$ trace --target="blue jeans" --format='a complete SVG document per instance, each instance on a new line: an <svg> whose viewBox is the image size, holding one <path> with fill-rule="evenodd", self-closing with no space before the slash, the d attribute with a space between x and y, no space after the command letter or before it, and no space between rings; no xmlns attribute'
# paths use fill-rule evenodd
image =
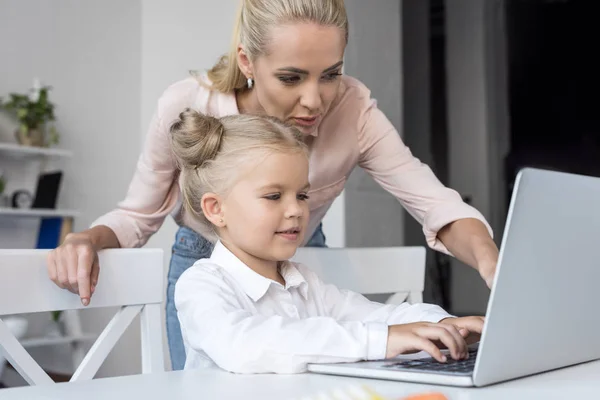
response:
<svg viewBox="0 0 600 400"><path fill-rule="evenodd" d="M199 259L205 258L209 258L213 249L213 245L204 238L192 230L186 227L180 227L176 233L175 242L172 247L172 255L169 268L168 275L166 310L166 325L171 362L173 370L180 370L184 368L186 356L179 322L174 302L174 295L175 285L182 273ZM306 245L308 247L326 247L326 239L322 229L322 225L320 225Z"/></svg>

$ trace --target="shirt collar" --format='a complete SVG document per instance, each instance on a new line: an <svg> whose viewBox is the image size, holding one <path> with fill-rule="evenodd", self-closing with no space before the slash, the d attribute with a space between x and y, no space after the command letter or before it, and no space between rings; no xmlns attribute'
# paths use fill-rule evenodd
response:
<svg viewBox="0 0 600 400"><path fill-rule="evenodd" d="M215 245L210 258L213 262L220 266L230 274L242 288L245 293L255 302L261 299L266 293L272 284L279 285L278 283L259 274L254 271L245 264L238 258L219 241ZM308 292L308 285L305 279L292 262L286 261L281 264L280 272L286 283L285 290L292 288L297 287L302 296L306 299Z"/></svg>
<svg viewBox="0 0 600 400"><path fill-rule="evenodd" d="M280 268L280 272L286 283L285 289L288 290L292 288L297 288L300 293L306 301L308 294L308 283L304 277L295 265L295 264L289 261L284 261Z"/></svg>

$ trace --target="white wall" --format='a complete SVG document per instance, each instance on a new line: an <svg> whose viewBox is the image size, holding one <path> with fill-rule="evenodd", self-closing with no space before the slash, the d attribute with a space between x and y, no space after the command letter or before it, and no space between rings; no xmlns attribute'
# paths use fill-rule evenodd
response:
<svg viewBox="0 0 600 400"><path fill-rule="evenodd" d="M82 215L75 221L75 230L85 229L96 217L112 208L126 191L139 149L139 139L141 47L141 1L104 0L100 1L56 0L51 2L43 0L0 0L0 96L12 91L21 92L30 87L34 77L39 77L44 83L52 85L51 100L56 103L57 126L61 134L60 146L74 151L74 157L67 163L59 202L63 207L79 209ZM127 351L128 334L105 364L103 374L115 374L128 369ZM95 332L107 321L110 311L84 312L84 327ZM12 132L0 132L0 138L12 137Z"/></svg>
<svg viewBox="0 0 600 400"><path fill-rule="evenodd" d="M142 0L141 27L142 36L141 45L141 110L140 114L141 142L145 140L148 125L155 110L157 100L165 89L171 84L189 76L189 70L202 70L210 68L220 56L228 51L237 2L232 0L218 2L207 0L175 0L168 2L161 0ZM172 218L168 218L159 231L149 241L146 247L157 247L164 249L165 259L165 274L167 273L174 237L177 227ZM166 332L164 329L165 345L165 356L168 361L168 351ZM170 361L165 364L170 366Z"/></svg>
<svg viewBox="0 0 600 400"><path fill-rule="evenodd" d="M141 101L140 124L141 144L145 139L148 125L154 112L158 98L169 85L189 76L189 70L202 70L210 68L222 54L228 51L237 1L232 0L216 2L208 0L174 0L167 3L161 0L142 0L141 25ZM177 225L169 218L161 229L150 241L148 246L164 248L168 257L170 250Z"/></svg>

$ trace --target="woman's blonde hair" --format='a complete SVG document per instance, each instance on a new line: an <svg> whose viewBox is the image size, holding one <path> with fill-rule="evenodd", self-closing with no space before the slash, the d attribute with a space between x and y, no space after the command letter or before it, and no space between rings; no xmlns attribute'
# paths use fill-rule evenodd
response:
<svg viewBox="0 0 600 400"><path fill-rule="evenodd" d="M308 151L300 132L272 117L266 117L246 115L232 115L219 118L215 118L187 108L179 115L179 119L170 128L172 149L180 172L179 183L183 194L184 223L212 242L218 238L214 227L202 212L201 200L205 193L215 193L222 196L226 196L240 176L241 171L248 171L247 162L259 163L262 158L273 152L301 152L307 156Z"/></svg>
<svg viewBox="0 0 600 400"><path fill-rule="evenodd" d="M253 61L258 56L266 53L270 30L275 26L286 23L311 22L321 25L338 27L343 32L347 43L348 37L348 22L344 0L241 0L238 10L229 53L221 57L219 61L208 72L208 77L212 83L212 88L220 92L226 93L246 87L246 78L238 66L237 57L237 47L242 44L248 57Z"/></svg>

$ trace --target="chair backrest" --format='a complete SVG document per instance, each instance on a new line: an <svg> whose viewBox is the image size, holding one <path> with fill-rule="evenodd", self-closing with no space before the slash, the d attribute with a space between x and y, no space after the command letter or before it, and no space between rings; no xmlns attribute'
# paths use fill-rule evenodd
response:
<svg viewBox="0 0 600 400"><path fill-rule="evenodd" d="M161 317L161 305L164 299L163 280L163 252L159 249L112 249L99 252L100 278L90 303L86 308L98 308L120 306L119 310L99 336L76 370L71 381L92 379L118 340L137 315L141 315L142 373L164 371ZM46 257L49 250L0 250L0 315L55 311L83 309L79 296L58 287L48 278ZM11 333L4 322L0 318L0 352L30 385L52 383L52 380Z"/></svg>
<svg viewBox="0 0 600 400"><path fill-rule="evenodd" d="M424 247L349 248L321 248L303 247L298 249L292 260L301 263L314 270L325 282L366 295L377 294L392 294L386 302L392 304L399 304L405 301L416 303L422 302L422 294L424 289L426 252Z"/></svg>

